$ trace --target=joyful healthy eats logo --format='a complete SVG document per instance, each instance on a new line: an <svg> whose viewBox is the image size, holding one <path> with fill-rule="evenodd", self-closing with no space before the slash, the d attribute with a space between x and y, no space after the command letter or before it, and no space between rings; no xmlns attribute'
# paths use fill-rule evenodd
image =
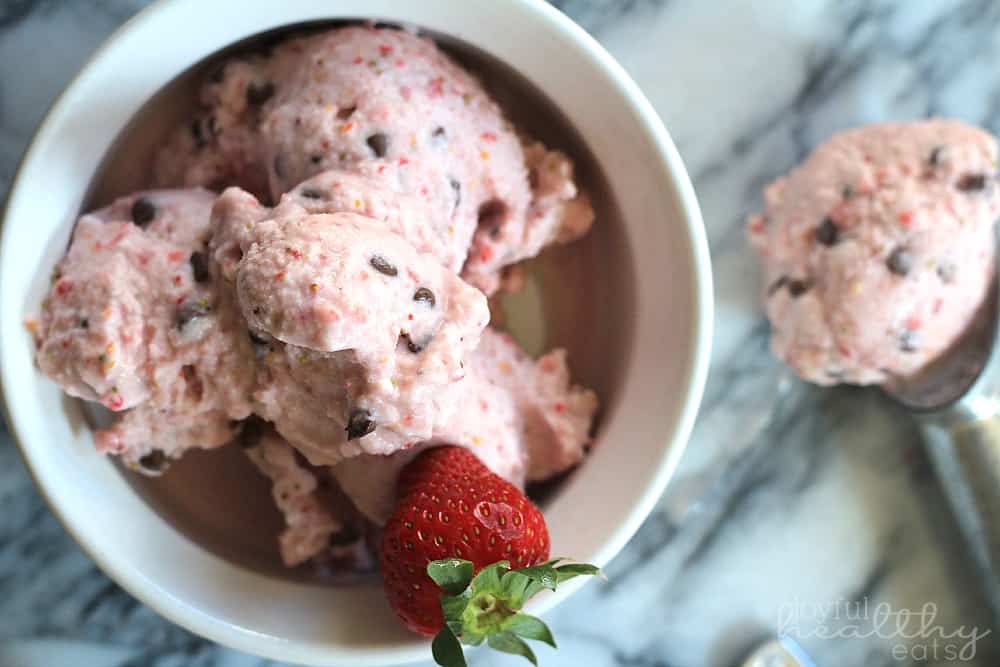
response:
<svg viewBox="0 0 1000 667"><path fill-rule="evenodd" d="M867 598L856 600L839 599L820 603L804 601L797 598L779 607L778 624L778 636L789 636L797 640L862 640L876 638L884 640L891 646L890 653L894 660L919 662L928 661L952 661L967 662L975 659L979 643L992 633L991 629L964 625L947 626L938 621L938 606L931 601L916 609L905 608L895 609L887 602L874 603Z"/></svg>

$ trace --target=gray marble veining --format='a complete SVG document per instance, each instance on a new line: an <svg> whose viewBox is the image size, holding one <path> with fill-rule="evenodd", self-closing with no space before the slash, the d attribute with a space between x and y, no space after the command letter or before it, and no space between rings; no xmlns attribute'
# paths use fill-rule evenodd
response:
<svg viewBox="0 0 1000 667"><path fill-rule="evenodd" d="M874 631L876 610L935 610L934 627L994 629L956 531L935 485L913 425L875 392L855 389L817 390L790 377L767 355L767 327L757 307L756 271L741 232L744 216L760 205L760 186L787 169L831 131L865 122L939 114L955 116L1000 132L1000 5L990 0L699 2L695 0L562 0L555 3L603 42L637 80L666 122L694 178L708 226L716 278L717 322L713 367L699 423L677 477L658 509L608 570L608 583L590 585L549 618L561 643L559 652L539 651L545 666L724 667L735 665L758 642L786 629L823 665L997 665L999 642L991 635L976 643L974 655L954 656L928 639ZM0 665L38 665L253 667L272 663L212 645L161 619L109 581L75 545L43 504L6 434L0 442L0 659ZM87 3L46 0L8 0L0 4L0 191L6 191L19 155L47 106L87 56L117 26L146 3L141 0L103 0ZM479 667L520 663L482 652L471 661Z"/></svg>

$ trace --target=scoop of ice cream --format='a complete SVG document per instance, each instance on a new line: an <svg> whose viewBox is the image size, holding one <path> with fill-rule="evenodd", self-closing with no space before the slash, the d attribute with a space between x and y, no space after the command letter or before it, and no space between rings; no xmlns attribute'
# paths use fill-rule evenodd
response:
<svg viewBox="0 0 1000 667"><path fill-rule="evenodd" d="M99 450L120 454L133 465L157 449L171 457L192 446L210 447L224 443L233 433L229 420L247 416L254 370L245 361L251 354L245 335L233 344L232 331L244 329L230 299L218 291L205 244L213 195L203 190L182 191L152 191L131 195L79 219L67 254L56 267L55 280L43 306L37 333L39 368L71 395L99 402L114 412L127 411L109 428L98 432L94 438Z"/></svg>
<svg viewBox="0 0 1000 667"><path fill-rule="evenodd" d="M455 406L441 392L464 374L461 361L477 344L490 316L484 295L444 267L433 256L424 255L381 222L351 213L312 214L290 200L271 212L235 188L223 194L215 208L216 230L212 248L223 272L235 285L240 305L256 339L267 346L262 363L266 367L256 393L261 414L316 463L334 463L341 458L363 452L387 454L417 440L427 439ZM322 396L319 407L309 396Z"/></svg>
<svg viewBox="0 0 1000 667"><path fill-rule="evenodd" d="M541 480L562 472L582 460L598 403L593 391L571 384L564 350L556 350L536 360L530 358L508 334L488 329L483 332L479 347L469 355L466 365L467 375L448 390L457 406L450 418L422 446L387 456L364 455L344 460L331 469L343 490L361 512L377 523L383 523L392 511L395 498L395 481L400 470L424 447L439 444L452 444L470 448L492 471L521 487L527 480Z"/></svg>
<svg viewBox="0 0 1000 667"><path fill-rule="evenodd" d="M763 261L766 280L766 310L772 325L772 350L804 378L820 384L875 384L917 373L954 343L969 324L983 300L994 273L994 223L1000 210L1000 193L996 182L997 145L992 135L956 121L938 120L882 124L841 132L822 144L798 167L766 188L764 212L749 219L748 229L751 242Z"/></svg>
<svg viewBox="0 0 1000 667"><path fill-rule="evenodd" d="M500 268L536 254L545 244L571 240L585 233L594 218L588 199L576 192L569 158L532 141L526 147L478 80L456 64L429 40L404 31L363 27L346 27L287 41L275 47L270 55L233 60L206 84L202 96L203 113L196 120L178 129L158 159L156 172L159 183L195 183L216 187L228 183L242 185L260 196L260 173L267 172L272 202L312 175L331 169L376 176L386 188L429 210L437 224L432 228L443 262L454 270L471 251L466 279L489 293L498 289ZM353 200L343 200L348 211L357 211ZM416 239L403 234L420 249Z"/></svg>

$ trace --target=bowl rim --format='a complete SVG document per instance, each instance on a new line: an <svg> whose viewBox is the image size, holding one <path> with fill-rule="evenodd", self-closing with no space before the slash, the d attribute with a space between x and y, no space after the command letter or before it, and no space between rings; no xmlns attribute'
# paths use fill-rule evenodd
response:
<svg viewBox="0 0 1000 667"><path fill-rule="evenodd" d="M591 560L602 567L621 551L659 501L680 460L693 430L707 379L711 353L714 314L712 269L706 231L696 193L676 146L651 103L619 63L588 32L545 0L508 0L512 9L534 17L548 29L558 31L580 48L590 65L607 77L624 103L637 116L670 178L668 184L674 191L684 224L694 274L692 278L694 302L691 339L693 351L684 370L686 393L672 431L651 480L618 528L608 536ZM58 521L102 572L138 600L172 622L221 645L275 659L290 659L275 643L267 643L252 633L192 613L183 605L158 591L155 585L130 571L119 569L104 553L99 542L80 532L61 511L50 489L43 485L35 469L26 434L21 433L9 405L11 392L0 372L0 411L33 483ZM88 56L41 117L15 170L0 210L0 247L4 246L10 207L20 186L25 167L32 161L39 141L81 80L123 36L154 20L164 8L190 0L155 0L119 26ZM408 645L378 653L380 658L394 665L429 658L428 642L416 639ZM578 579L539 601L532 611L545 613L586 582ZM339 664L370 665L372 652L367 649L338 654ZM378 14L391 21L391 13L383 3ZM345 16L332 6L330 20ZM260 26L258 33L281 26L273 24ZM304 17L290 15L287 26ZM315 658L329 660L332 654ZM0 350L4 347L0 331Z"/></svg>

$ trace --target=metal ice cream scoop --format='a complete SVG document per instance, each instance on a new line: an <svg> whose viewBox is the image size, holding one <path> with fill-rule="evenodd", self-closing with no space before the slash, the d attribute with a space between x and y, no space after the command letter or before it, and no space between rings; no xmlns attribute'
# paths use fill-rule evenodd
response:
<svg viewBox="0 0 1000 667"><path fill-rule="evenodd" d="M995 281L973 324L953 347L917 376L884 388L889 395L916 418L922 431L930 459L984 581L984 592L992 607L995 618L1000 618L1000 334L997 285Z"/></svg>

